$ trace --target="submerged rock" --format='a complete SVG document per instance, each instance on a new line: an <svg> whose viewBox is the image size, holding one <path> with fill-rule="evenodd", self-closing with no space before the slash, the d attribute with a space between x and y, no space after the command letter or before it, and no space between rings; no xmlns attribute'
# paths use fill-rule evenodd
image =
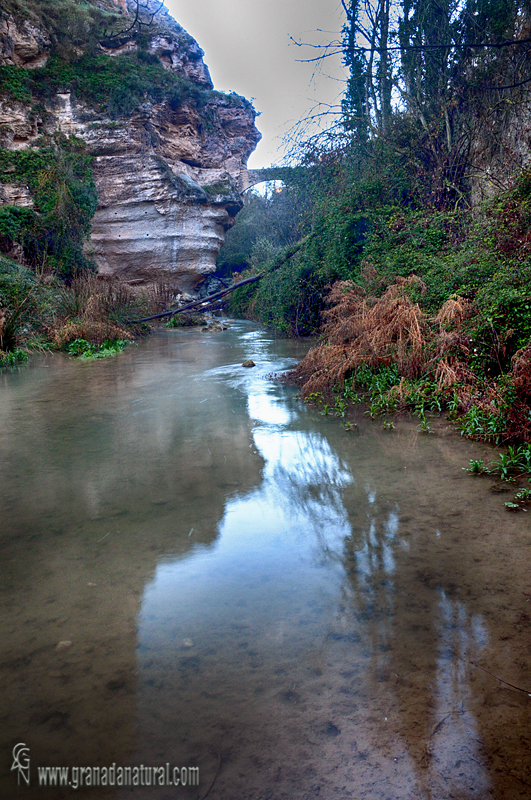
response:
<svg viewBox="0 0 531 800"><path fill-rule="evenodd" d="M185 327L193 327L207 324L207 319L203 314L187 313L185 312L172 317L166 327L174 328Z"/></svg>
<svg viewBox="0 0 531 800"><path fill-rule="evenodd" d="M230 326L224 323L214 320L209 322L207 326L202 328L202 332L216 331L220 331L227 330Z"/></svg>

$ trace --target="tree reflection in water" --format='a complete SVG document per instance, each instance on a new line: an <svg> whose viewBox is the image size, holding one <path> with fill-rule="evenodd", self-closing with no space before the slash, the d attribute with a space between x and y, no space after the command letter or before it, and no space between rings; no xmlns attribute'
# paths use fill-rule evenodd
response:
<svg viewBox="0 0 531 800"><path fill-rule="evenodd" d="M451 530L437 507L429 511L430 542L416 518L417 488L403 481L392 487L391 472L404 455L392 448L385 454L369 437L351 438L348 453L337 427L301 409L291 395L258 374L241 376L231 366L209 371L209 377L247 399L247 412L253 424L251 446L264 462L259 486L229 496L212 550L161 566L144 599L140 639L146 647L172 650L174 646L162 633L166 617L179 618L170 638L177 642L193 629L195 677L187 671L185 683L176 683L194 709L194 719L187 718L189 735L220 748L227 742L238 748L240 762L226 765L244 775L243 764L256 758L256 751L267 740L273 761L302 756L292 736L295 728L314 745L323 734L343 737L333 753L325 754L329 789L350 774L353 791L375 791L366 797L381 797L382 787L394 780L399 797L442 798L453 792L471 799L488 797L491 782L482 751L467 660L477 659L488 638L483 618L454 597L456 575L446 575L438 561L437 532ZM323 755L315 752L310 759L320 774L325 770ZM204 706L200 698L204 692L218 700ZM241 657L250 651L250 663ZM418 444L410 441L408 453Z"/></svg>

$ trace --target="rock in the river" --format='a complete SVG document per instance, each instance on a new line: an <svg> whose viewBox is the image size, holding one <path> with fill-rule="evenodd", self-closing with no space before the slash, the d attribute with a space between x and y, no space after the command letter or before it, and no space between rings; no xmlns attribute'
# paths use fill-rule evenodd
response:
<svg viewBox="0 0 531 800"><path fill-rule="evenodd" d="M255 362L250 359L246 359L242 364L242 367L249 368L254 367L256 366Z"/></svg>
<svg viewBox="0 0 531 800"><path fill-rule="evenodd" d="M202 328L202 332L219 331L227 330L230 326L224 323L217 320L210 320L206 326Z"/></svg>

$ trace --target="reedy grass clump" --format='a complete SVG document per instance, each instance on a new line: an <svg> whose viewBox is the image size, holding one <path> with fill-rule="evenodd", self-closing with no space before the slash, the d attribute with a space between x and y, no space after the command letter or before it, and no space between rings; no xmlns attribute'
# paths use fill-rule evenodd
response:
<svg viewBox="0 0 531 800"><path fill-rule="evenodd" d="M76 340L85 340L91 348L99 347L110 341L132 341L134 337L150 330L146 325L131 325L127 320L149 315L159 310L161 293L155 289L144 293L134 292L125 284L115 281L102 280L91 274L76 278L68 285L52 274L37 275L31 270L0 256L0 355L3 363L12 364L14 358L22 359L21 354L32 350L65 349Z"/></svg>
<svg viewBox="0 0 531 800"><path fill-rule="evenodd" d="M53 324L57 291L53 281L49 282L38 278L33 271L0 255L0 350L5 354L13 353L22 348L27 348L29 343L37 342L48 326Z"/></svg>
<svg viewBox="0 0 531 800"><path fill-rule="evenodd" d="M524 444L519 446L509 446L506 453L498 453L499 459L484 466L483 460L470 459L470 466L466 471L474 475L487 475L494 476L501 481L512 484L516 484L524 479L531 481L531 444ZM516 491L512 501L505 502L505 509L513 512L525 509L531 502L531 487L521 487Z"/></svg>
<svg viewBox="0 0 531 800"><path fill-rule="evenodd" d="M8 352L4 352L0 351L0 368L16 366L27 361L29 356L25 351L17 347L15 350Z"/></svg>
<svg viewBox="0 0 531 800"><path fill-rule="evenodd" d="M130 325L128 319L143 317L155 312L158 304L153 299L154 295L133 292L130 287L119 281L103 280L94 275L88 275L72 281L71 285L63 287L58 299L56 323L50 333L53 346L62 350L76 340L86 340L91 345L101 345L105 342L119 340L132 341L135 336L149 329L144 325Z"/></svg>
<svg viewBox="0 0 531 800"><path fill-rule="evenodd" d="M440 392L456 383L463 369L458 358L468 355L470 338L464 333L463 323L469 313L469 304L461 298L450 298L435 317L430 318L410 296L409 288L424 286L418 277L412 276L406 279L399 278L379 297L371 296L351 281L335 282L327 299L329 307L323 314L323 342L311 350L293 373L302 382L302 396L338 385L343 386L348 393L354 385L365 389L372 399L387 396L388 402L398 408L414 391L418 394L418 380L430 378ZM389 392L394 394L393 402Z"/></svg>

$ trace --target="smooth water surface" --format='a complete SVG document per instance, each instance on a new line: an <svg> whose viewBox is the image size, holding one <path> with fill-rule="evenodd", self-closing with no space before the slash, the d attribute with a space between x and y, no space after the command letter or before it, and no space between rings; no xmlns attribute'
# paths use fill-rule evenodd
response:
<svg viewBox="0 0 531 800"><path fill-rule="evenodd" d="M489 481L462 472L470 458L495 456L485 447L464 442L441 421L430 436L419 434L416 422L405 418L390 432L358 413L354 432L300 403L295 391L271 377L303 356L307 344L275 339L250 323L235 322L227 332L161 331L115 358L84 363L60 355L38 357L20 371L0 373L0 546L2 583L0 741L1 797L218 798L222 800L303 799L345 800L531 798L531 638L530 529L527 514L507 514L503 496L489 492ZM38 766L113 765L198 766L199 787L38 788ZM31 787L18 786L11 750L19 742L31 749ZM240 367L247 357L257 362L253 370Z"/></svg>

